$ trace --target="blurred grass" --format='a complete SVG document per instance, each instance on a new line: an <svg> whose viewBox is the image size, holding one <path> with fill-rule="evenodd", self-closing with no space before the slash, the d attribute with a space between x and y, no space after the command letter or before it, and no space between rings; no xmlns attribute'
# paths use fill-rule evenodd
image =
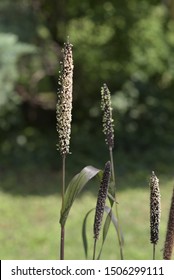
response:
<svg viewBox="0 0 174 280"><path fill-rule="evenodd" d="M19 170L10 170L1 171L0 178L0 211L1 215L0 224L0 259L57 259L59 255L59 248L60 228L58 222L61 202L60 197L60 188L61 184L59 172L42 168L26 168L25 166ZM119 214L125 241L124 251L125 259L152 259L152 247L149 241L149 191L148 184L149 174L145 169L134 171L117 177L118 190ZM97 181L94 180L86 190L79 196L70 212L70 216L67 222L65 256L66 259L84 259L85 257L81 238L82 222L87 211L95 206L98 187ZM162 251L163 247L173 185L173 178L169 175L163 175L157 174L160 180L162 212L160 230L160 240L156 250L157 259L162 259ZM119 251L117 239L114 229L111 225L107 240L101 258L104 259L119 259ZM94 212L92 212L89 218L88 224L89 250L89 260L92 256L93 242L93 226Z"/></svg>

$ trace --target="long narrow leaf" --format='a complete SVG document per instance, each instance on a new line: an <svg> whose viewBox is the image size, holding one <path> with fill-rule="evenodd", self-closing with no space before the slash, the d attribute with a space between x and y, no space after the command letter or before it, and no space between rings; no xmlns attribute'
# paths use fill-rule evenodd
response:
<svg viewBox="0 0 174 280"><path fill-rule="evenodd" d="M118 203L112 195L108 192L108 197L110 201L111 199L114 203L118 204Z"/></svg>
<svg viewBox="0 0 174 280"><path fill-rule="evenodd" d="M108 214L105 221L103 229L103 237L101 246L99 254L97 258L99 261L103 248L106 238L109 228L111 220L111 218L110 214Z"/></svg>
<svg viewBox="0 0 174 280"><path fill-rule="evenodd" d="M87 166L81 170L81 172L74 176L72 180L70 182L66 190L65 194L63 208L61 209L61 213L60 222L63 226L65 223L72 205L77 196L89 181L94 177L102 171L92 166Z"/></svg>
<svg viewBox="0 0 174 280"><path fill-rule="evenodd" d="M90 210L89 210L85 216L84 221L83 219L82 232L82 237L83 243L85 254L86 260L88 256L88 249L87 234L87 220L90 213L94 210L96 209L94 208Z"/></svg>
<svg viewBox="0 0 174 280"><path fill-rule="evenodd" d="M107 206L105 206L105 210L107 214L110 214L111 218L111 220L114 226L117 233L118 235L119 233L119 229L120 231L117 220L112 211L111 208L110 208ZM124 244L124 238L122 232L120 232L121 236L121 243L123 247Z"/></svg>
<svg viewBox="0 0 174 280"><path fill-rule="evenodd" d="M107 215L103 229L103 237L101 246L99 254L97 258L99 261L103 248L107 235L109 228L111 220L115 228L117 235L118 237L119 231L118 224L117 220L112 211L112 209L107 206L105 206L105 212L109 215ZM121 241L123 247L124 244L124 240L122 232L121 234Z"/></svg>

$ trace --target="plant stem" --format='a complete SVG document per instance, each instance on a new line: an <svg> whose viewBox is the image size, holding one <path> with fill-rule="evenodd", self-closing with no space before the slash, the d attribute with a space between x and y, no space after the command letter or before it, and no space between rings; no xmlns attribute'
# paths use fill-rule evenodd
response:
<svg viewBox="0 0 174 280"><path fill-rule="evenodd" d="M93 260L95 260L96 251L96 247L97 239L95 237L94 242L93 255Z"/></svg>
<svg viewBox="0 0 174 280"><path fill-rule="evenodd" d="M64 206L64 202L65 188L65 167L66 157L64 154L62 157L62 210ZM60 246L60 260L64 260L64 250L65 234L65 229L64 225L61 224L61 231Z"/></svg>
<svg viewBox="0 0 174 280"><path fill-rule="evenodd" d="M116 184L115 179L114 163L113 156L113 151L112 147L109 147L110 158L111 164L111 170L112 178L114 185Z"/></svg>
<svg viewBox="0 0 174 280"><path fill-rule="evenodd" d="M153 244L153 260L155 260L155 252L156 246L157 245Z"/></svg>
<svg viewBox="0 0 174 280"><path fill-rule="evenodd" d="M61 225L61 238L60 243L61 241L60 248L60 260L64 260L64 243L65 233L65 229L63 225Z"/></svg>
<svg viewBox="0 0 174 280"><path fill-rule="evenodd" d="M120 228L119 218L118 209L117 203L116 188L116 184L115 175L114 164L113 155L113 151L112 147L109 147L110 158L111 164L111 170L112 178L115 188L115 204L116 214L118 226L118 239L120 251L120 257L122 261L124 259L123 254L123 248L121 239Z"/></svg>
<svg viewBox="0 0 174 280"><path fill-rule="evenodd" d="M67 156L63 155L62 160L62 208L64 205L64 201L65 187L65 175L66 171L65 170L66 161L66 157Z"/></svg>

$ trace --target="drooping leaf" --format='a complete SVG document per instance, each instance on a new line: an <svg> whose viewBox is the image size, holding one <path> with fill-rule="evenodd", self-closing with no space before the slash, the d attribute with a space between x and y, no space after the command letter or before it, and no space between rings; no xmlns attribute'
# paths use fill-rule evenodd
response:
<svg viewBox="0 0 174 280"><path fill-rule="evenodd" d="M108 192L108 196L111 208L112 208L113 205L115 201L115 183L112 181L111 180Z"/></svg>
<svg viewBox="0 0 174 280"><path fill-rule="evenodd" d="M87 234L87 220L90 213L94 210L96 209L94 208L92 209L90 209L85 216L84 221L83 219L82 232L82 237L83 243L85 254L86 259L87 259L88 253L88 249Z"/></svg>
<svg viewBox="0 0 174 280"><path fill-rule="evenodd" d="M60 221L61 225L64 225L68 216L68 215L73 203L77 196L89 181L94 177L102 171L92 166L86 166L86 167L82 169L80 173L76 174L70 182L66 190L64 198L64 202L63 206L61 210L61 214Z"/></svg>
<svg viewBox="0 0 174 280"><path fill-rule="evenodd" d="M122 247L124 244L124 238L122 233L119 227L117 219L113 213L113 211L107 206L105 206L105 209L106 213L110 215L111 219L112 222L114 226L117 233L118 235L120 230L120 239Z"/></svg>
<svg viewBox="0 0 174 280"><path fill-rule="evenodd" d="M109 228L111 220L115 228L117 236L120 234L121 236L120 235L121 242L121 246L125 245L124 244L124 240L123 235L119 228L118 223L118 222L112 211L112 209L107 206L105 206L105 211L107 214L107 215L103 229L103 237L101 246L99 254L97 259L101 259L100 258L103 248L107 235Z"/></svg>
<svg viewBox="0 0 174 280"><path fill-rule="evenodd" d="M108 196L109 200L111 200L113 202L117 203L118 205L118 203L112 195L112 194L108 192Z"/></svg>
<svg viewBox="0 0 174 280"><path fill-rule="evenodd" d="M110 214L108 214L105 221L103 228L103 237L101 246L99 254L97 258L99 261L103 248L106 238L109 228L111 220Z"/></svg>

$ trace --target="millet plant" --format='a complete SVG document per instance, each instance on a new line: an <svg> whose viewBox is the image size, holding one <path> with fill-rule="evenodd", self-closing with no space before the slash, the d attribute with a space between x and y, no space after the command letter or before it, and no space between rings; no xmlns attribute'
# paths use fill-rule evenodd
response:
<svg viewBox="0 0 174 280"><path fill-rule="evenodd" d="M114 227L118 239L120 254L120 259L123 259L123 235L121 230L118 212L118 200L116 190L116 184L113 153L114 143L114 123L112 113L111 94L105 82L101 88L101 105L103 129L105 137L105 141L109 151L108 158L103 170L97 168L93 166L86 166L77 174L72 179L67 186L66 183L66 162L70 149L71 124L72 118L73 84L73 71L74 67L73 62L72 43L71 45L68 40L64 45L63 52L63 59L62 59L58 85L58 96L56 110L57 127L58 137L58 143L57 147L62 159L62 188L60 218L60 258L61 260L65 259L65 232L66 222L68 218L69 212L77 196L91 179L95 177L99 179L99 189L95 207L89 210L83 220L82 233L83 242L86 258L88 257L87 226L87 220L89 215L95 210L94 218L93 231L91 229L91 236L93 233L94 241L93 251L90 257L94 260L100 258L110 225L111 222ZM149 182L150 190L150 241L153 246L152 255L152 259L155 259L155 251L159 238L159 229L161 209L160 202L160 196L159 181L153 170ZM174 242L174 189L173 193L169 217L163 256L164 259L171 259ZM97 252L96 244L102 229L103 229L103 235L101 247L98 253ZM114 215L113 206L115 206L116 215ZM109 202L109 206L107 206L107 201ZM103 215L105 211L106 216Z"/></svg>

